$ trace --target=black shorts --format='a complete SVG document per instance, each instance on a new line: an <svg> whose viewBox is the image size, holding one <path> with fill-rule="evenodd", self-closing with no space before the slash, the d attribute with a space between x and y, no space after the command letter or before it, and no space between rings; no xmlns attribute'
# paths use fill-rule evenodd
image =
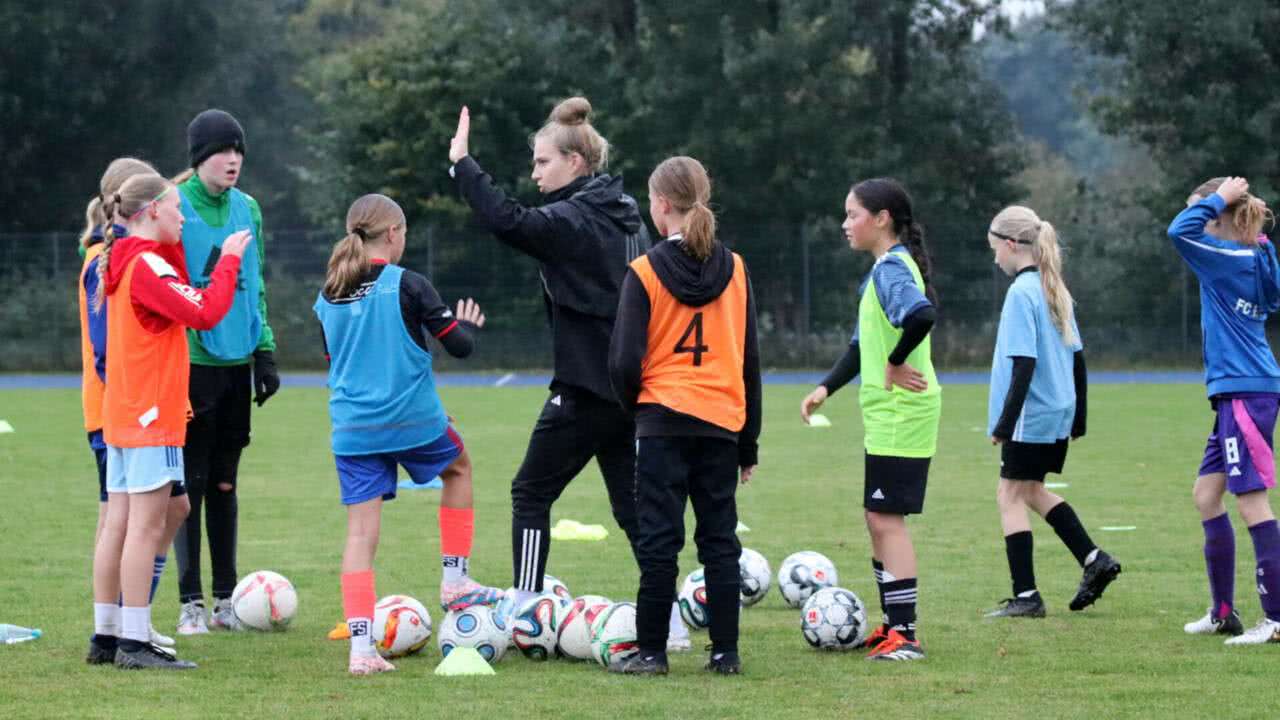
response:
<svg viewBox="0 0 1280 720"><path fill-rule="evenodd" d="M1000 477L1007 480L1036 481L1043 482L1048 473L1060 474L1064 466L1068 448L1068 439L1063 439L1053 443L1032 443L1009 441L1002 443Z"/></svg>
<svg viewBox="0 0 1280 720"><path fill-rule="evenodd" d="M922 513L931 458L913 458L866 454L864 474L864 508L870 511L902 515Z"/></svg>

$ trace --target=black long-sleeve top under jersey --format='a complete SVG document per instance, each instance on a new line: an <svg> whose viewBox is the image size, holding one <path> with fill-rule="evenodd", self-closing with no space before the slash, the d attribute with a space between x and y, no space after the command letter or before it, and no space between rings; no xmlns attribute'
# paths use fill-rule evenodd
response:
<svg viewBox="0 0 1280 720"><path fill-rule="evenodd" d="M888 356L889 364L901 365L915 348L923 341L936 322L936 308L930 304L917 308L902 319L902 333L898 342ZM860 346L855 340L850 343L846 351L819 385L826 387L829 397L860 374Z"/></svg>
<svg viewBox="0 0 1280 720"><path fill-rule="evenodd" d="M636 271L629 269L623 284L616 327L610 347L608 364L614 389L625 411L636 413L636 436L699 436L729 439L737 442L740 468L758 464L758 442L761 426L761 376L755 304L749 276L747 280L746 318L743 357L745 420L742 430L735 432L658 404L637 402L640 393L644 359L648 353L648 335L651 312L650 300ZM718 242L706 262L697 260L683 250L678 235L655 246L648 254L656 275L669 292L684 305L701 307L718 298L732 279L735 264L731 252Z"/></svg>
<svg viewBox="0 0 1280 720"><path fill-rule="evenodd" d="M1024 356L1013 356L1010 384L999 419L992 434L994 438L1007 441L1012 439L1015 427L1023 409L1033 379L1036 366L1036 358ZM1073 353L1073 379L1076 397L1075 411L1070 437L1074 439L1085 436L1087 427L1087 372L1083 350Z"/></svg>
<svg viewBox="0 0 1280 720"><path fill-rule="evenodd" d="M474 221L489 231L501 242L538 260L553 342L553 385L562 384L584 389L605 400L616 401L608 376L607 357L621 285L629 263L648 249L649 239L634 199L623 193L621 177L599 174L577 178L563 188L546 194L547 204L531 208L511 199L469 155L457 162L451 171L463 199L472 208Z"/></svg>
<svg viewBox="0 0 1280 720"><path fill-rule="evenodd" d="M469 322L456 320L453 313L427 278L421 274L405 269L401 277L399 296L399 303L404 324L412 340L424 350L430 352L427 342L427 334L438 340L451 357L464 358L474 351L476 326ZM374 260L359 284L342 298L324 298L335 304L345 304L360 299L370 292L386 266L384 261ZM322 326L321 333L326 359L329 355Z"/></svg>

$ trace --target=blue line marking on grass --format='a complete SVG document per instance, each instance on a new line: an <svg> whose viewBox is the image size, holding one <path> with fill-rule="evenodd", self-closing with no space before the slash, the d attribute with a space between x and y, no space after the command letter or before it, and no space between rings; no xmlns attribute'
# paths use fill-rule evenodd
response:
<svg viewBox="0 0 1280 720"><path fill-rule="evenodd" d="M548 374L442 373L437 375L437 384L443 386L472 387L546 387L552 378ZM1098 371L1089 373L1090 384L1165 384L1176 383L1201 384L1205 378L1200 371ZM81 378L80 374L0 374L0 390L73 389L80 387ZM825 376L825 372L817 371L764 372L763 380L765 384L814 386ZM325 387L327 378L326 373L283 373L281 384L283 388L296 387ZM990 376L983 372L963 372L959 373L939 373L939 382L943 385L987 385Z"/></svg>

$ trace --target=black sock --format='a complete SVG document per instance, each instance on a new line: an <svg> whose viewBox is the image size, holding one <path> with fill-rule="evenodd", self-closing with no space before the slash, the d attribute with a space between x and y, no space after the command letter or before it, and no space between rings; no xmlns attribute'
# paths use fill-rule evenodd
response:
<svg viewBox="0 0 1280 720"><path fill-rule="evenodd" d="M1013 595L1018 596L1025 592L1032 591L1036 589L1033 560L1033 539L1031 531L1023 531L1004 536L1006 552L1012 580Z"/></svg>
<svg viewBox="0 0 1280 720"><path fill-rule="evenodd" d="M1083 567L1088 556L1096 547L1074 511L1068 503L1064 501L1053 508L1045 515L1046 522L1051 525L1058 536L1074 556L1079 564Z"/></svg>
<svg viewBox="0 0 1280 720"><path fill-rule="evenodd" d="M892 629L897 631L909 640L915 640L916 607L918 594L918 584L916 578L894 580L883 584L883 590L886 600L886 609L888 617L888 623Z"/></svg>
<svg viewBox="0 0 1280 720"><path fill-rule="evenodd" d="M92 642L99 647L108 648L115 647L118 645L119 639L117 636L111 635L93 634L92 638Z"/></svg>
<svg viewBox="0 0 1280 720"><path fill-rule="evenodd" d="M872 562L873 570L876 581L880 605L882 612L882 623L887 624L887 614L884 592L884 565L878 560L873 557Z"/></svg>

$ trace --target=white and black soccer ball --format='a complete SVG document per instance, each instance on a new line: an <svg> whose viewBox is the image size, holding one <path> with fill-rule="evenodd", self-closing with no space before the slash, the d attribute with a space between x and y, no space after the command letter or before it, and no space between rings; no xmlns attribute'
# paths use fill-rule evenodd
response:
<svg viewBox="0 0 1280 720"><path fill-rule="evenodd" d="M592 658L591 641L592 624L598 615L613 603L608 599L597 595L585 595L573 600L568 607L558 630L557 651L560 656L581 660L588 660Z"/></svg>
<svg viewBox="0 0 1280 720"><path fill-rule="evenodd" d="M403 595L392 595L380 599L375 606L372 633L375 646L380 655L387 658L395 658L417 653L428 644L432 631L432 622L426 608L414 598Z"/></svg>
<svg viewBox="0 0 1280 720"><path fill-rule="evenodd" d="M543 594L551 594L556 596L566 605L572 602L574 598L566 585L556 577L549 575L544 575L543 586Z"/></svg>
<svg viewBox="0 0 1280 720"><path fill-rule="evenodd" d="M235 586L231 598L232 609L239 622L246 627L262 631L281 630L286 628L296 612L298 603L297 593L288 579L273 571L262 570L249 573Z"/></svg>
<svg viewBox="0 0 1280 720"><path fill-rule="evenodd" d="M600 612L592 624L592 653L598 663L607 668L614 664L623 662L639 652L636 627L636 607L634 603L620 602L611 605Z"/></svg>
<svg viewBox="0 0 1280 720"><path fill-rule="evenodd" d="M811 551L801 551L788 556L780 566L777 578L780 592L789 606L799 608L814 593L821 589L837 585L838 581L836 569L827 557L819 553Z"/></svg>
<svg viewBox="0 0 1280 720"><path fill-rule="evenodd" d="M743 548L739 560L741 602L744 607L756 604L765 597L771 585L772 572L767 560L760 552L747 548Z"/></svg>
<svg viewBox="0 0 1280 720"><path fill-rule="evenodd" d="M704 568L698 568L687 575L678 594L677 602L682 620L692 629L706 629L710 623Z"/></svg>
<svg viewBox="0 0 1280 720"><path fill-rule="evenodd" d="M868 632L868 623L864 607L861 601L852 591L837 587L829 587L817 591L806 601L802 610L801 629L805 640L815 648L830 650L848 650L860 646L866 639Z"/></svg>
<svg viewBox="0 0 1280 720"><path fill-rule="evenodd" d="M554 655L558 638L558 631L565 612L565 605L557 595L544 593L529 599L514 610L510 618L511 643L526 657L537 661L546 660Z"/></svg>
<svg viewBox="0 0 1280 720"><path fill-rule="evenodd" d="M504 620L491 606L477 605L466 608L448 612L440 624L438 635L438 642L442 656L446 657L456 647L472 647L487 661L491 664L498 662L506 652L510 642L510 632Z"/></svg>

